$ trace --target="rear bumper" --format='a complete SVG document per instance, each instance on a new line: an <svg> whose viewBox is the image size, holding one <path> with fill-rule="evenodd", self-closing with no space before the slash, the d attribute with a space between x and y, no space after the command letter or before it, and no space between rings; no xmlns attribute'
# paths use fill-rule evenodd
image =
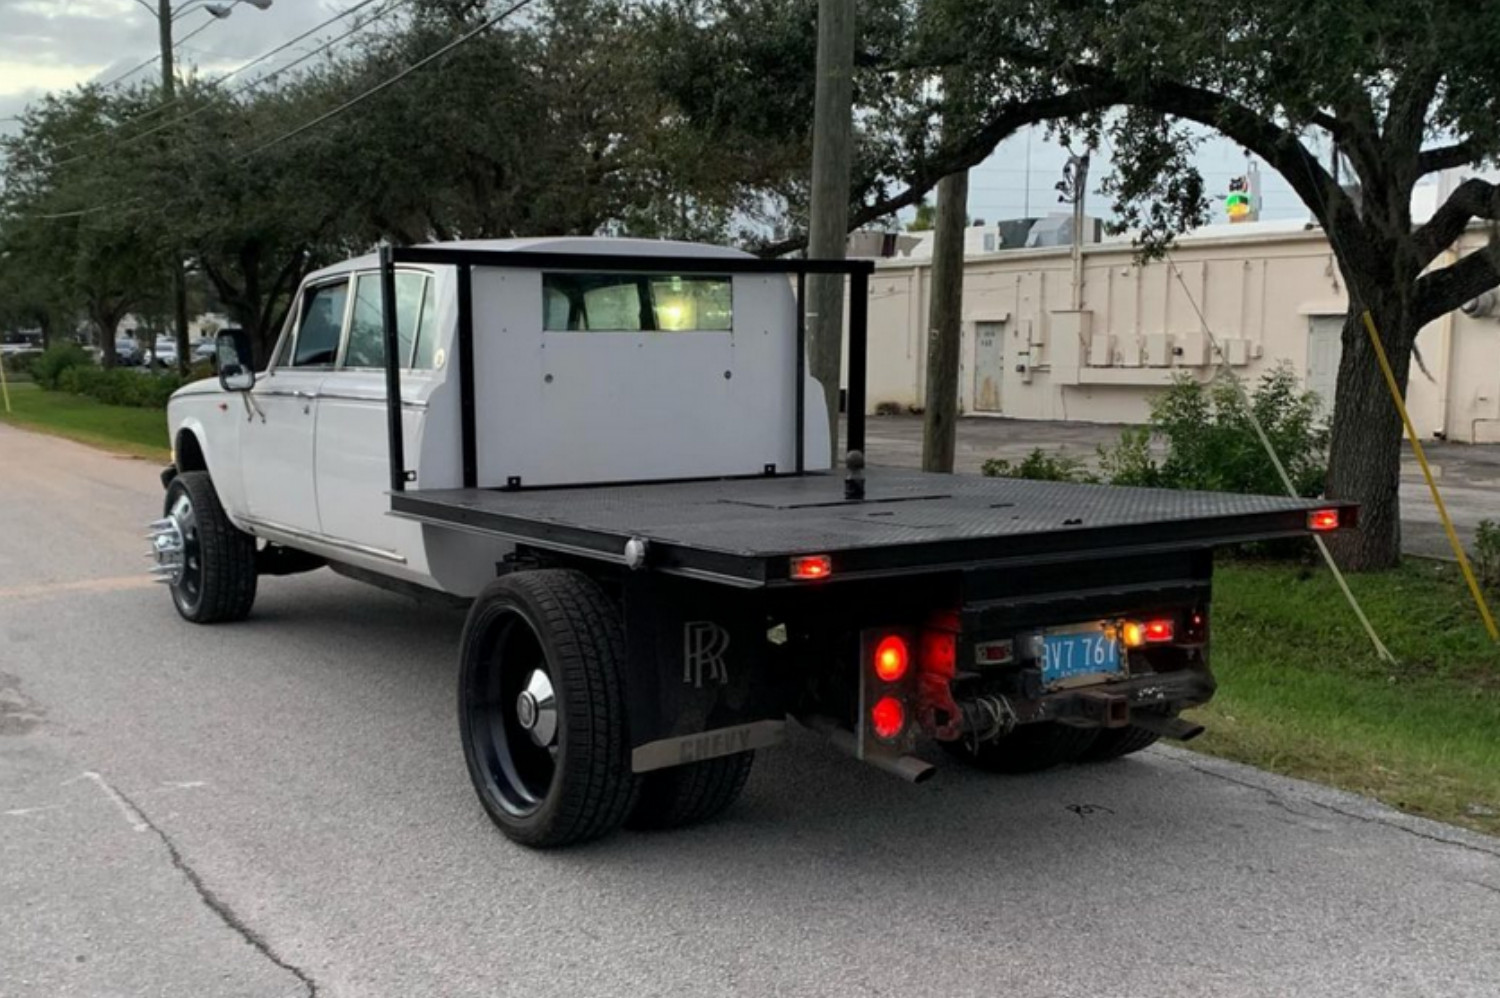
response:
<svg viewBox="0 0 1500 998"><path fill-rule="evenodd" d="M1146 673L1098 685L1047 692L1030 699L990 696L991 703L998 703L1011 724L1017 725L1050 721L1085 727L1123 727L1129 725L1135 712L1147 711L1154 715L1174 715L1181 710L1207 703L1214 694L1216 683L1207 668L1187 668L1163 673ZM981 730L993 713L978 706L984 696L967 701L958 700L965 718L978 718L982 723L964 726L970 731Z"/></svg>

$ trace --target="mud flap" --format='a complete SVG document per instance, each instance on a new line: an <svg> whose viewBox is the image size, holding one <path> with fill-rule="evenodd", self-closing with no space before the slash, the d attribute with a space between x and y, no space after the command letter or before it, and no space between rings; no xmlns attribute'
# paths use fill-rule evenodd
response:
<svg viewBox="0 0 1500 998"><path fill-rule="evenodd" d="M647 575L627 578L624 588L624 620L629 659L626 696L633 771L644 772L779 744L785 738L786 708L775 673L773 651L767 636L767 619L760 595L661 576Z"/></svg>

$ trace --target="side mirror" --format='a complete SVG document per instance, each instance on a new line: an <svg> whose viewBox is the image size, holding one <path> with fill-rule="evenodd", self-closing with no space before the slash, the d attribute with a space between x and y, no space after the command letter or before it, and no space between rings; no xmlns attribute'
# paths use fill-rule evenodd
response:
<svg viewBox="0 0 1500 998"><path fill-rule="evenodd" d="M237 392L250 391L255 381L252 347L247 333L240 329L222 331L216 338L216 357L219 382L226 391Z"/></svg>

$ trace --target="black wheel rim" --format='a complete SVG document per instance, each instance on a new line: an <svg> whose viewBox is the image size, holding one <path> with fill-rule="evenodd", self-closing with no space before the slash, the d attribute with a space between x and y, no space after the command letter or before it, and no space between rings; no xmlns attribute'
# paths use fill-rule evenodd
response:
<svg viewBox="0 0 1500 998"><path fill-rule="evenodd" d="M560 717L543 745L532 735L536 727L534 710L523 720L523 695L535 687L539 675L550 689L557 688L544 652L529 622L513 612L495 621L480 651L480 660L467 685L467 720L472 749L486 793L509 814L523 818L535 813L545 802L555 781L558 767Z"/></svg>
<svg viewBox="0 0 1500 998"><path fill-rule="evenodd" d="M201 537L194 507L190 497L184 491L172 503L167 515L176 522L182 540L181 567L179 578L172 588L173 596L184 611L190 613L196 610L202 599L204 573L203 568Z"/></svg>

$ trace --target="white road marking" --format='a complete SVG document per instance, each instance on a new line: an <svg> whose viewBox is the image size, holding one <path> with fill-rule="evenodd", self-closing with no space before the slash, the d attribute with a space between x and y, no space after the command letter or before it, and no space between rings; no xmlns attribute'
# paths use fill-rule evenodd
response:
<svg viewBox="0 0 1500 998"><path fill-rule="evenodd" d="M62 809L68 805L62 804L54 804L25 808L20 808L8 810L3 813L7 816L12 816L21 817L43 812Z"/></svg>
<svg viewBox="0 0 1500 998"><path fill-rule="evenodd" d="M127 822L133 827L136 832L143 832L150 828L148 824L135 808L128 803L100 774L92 771L86 771L80 775L92 781L115 805Z"/></svg>
<svg viewBox="0 0 1500 998"><path fill-rule="evenodd" d="M67 809L73 805L66 803L59 803L9 809L1 812L4 816L23 817L41 813ZM148 793L157 794L201 788L209 785L208 781L198 780L188 781L161 781L158 787L151 789ZM86 772L63 782L63 787L87 778L99 785L106 795L119 806L124 802L97 773Z"/></svg>

